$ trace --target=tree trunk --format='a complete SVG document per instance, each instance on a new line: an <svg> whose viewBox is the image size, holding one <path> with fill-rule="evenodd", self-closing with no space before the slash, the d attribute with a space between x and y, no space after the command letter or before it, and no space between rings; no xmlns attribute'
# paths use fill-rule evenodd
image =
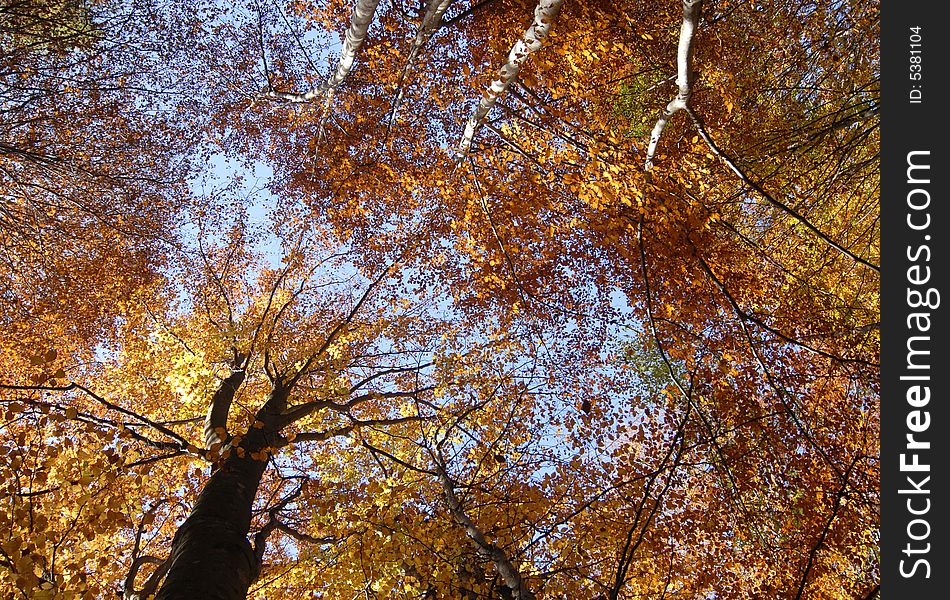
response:
<svg viewBox="0 0 950 600"><path fill-rule="evenodd" d="M250 456L273 444L277 438L277 419L286 402L286 389L282 393L274 392L256 418L264 424L261 428L250 427L239 445L245 449L244 458L233 452L211 476L198 498L192 511L176 533L170 551L168 572L155 600L244 600L259 568L248 535L251 523L253 502L268 463L267 459L256 459Z"/></svg>
<svg viewBox="0 0 950 600"><path fill-rule="evenodd" d="M252 547L247 537L250 528L252 505L267 462L232 455L212 475L198 499L191 513L176 533L169 556L171 563L164 583L157 595L157 600L199 599L244 600L256 568Z"/></svg>

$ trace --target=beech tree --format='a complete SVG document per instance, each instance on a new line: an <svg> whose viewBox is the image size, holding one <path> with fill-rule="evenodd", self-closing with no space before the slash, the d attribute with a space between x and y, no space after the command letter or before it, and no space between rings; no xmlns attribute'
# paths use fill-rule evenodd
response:
<svg viewBox="0 0 950 600"><path fill-rule="evenodd" d="M878 3L842 2L432 0L424 3L306 0L239 4L16 4L4 9L2 176L4 297L2 469L0 588L21 597L266 598L291 596L400 598L873 597L879 591L879 386ZM262 186L201 189L200 173L227 164L273 172Z"/></svg>

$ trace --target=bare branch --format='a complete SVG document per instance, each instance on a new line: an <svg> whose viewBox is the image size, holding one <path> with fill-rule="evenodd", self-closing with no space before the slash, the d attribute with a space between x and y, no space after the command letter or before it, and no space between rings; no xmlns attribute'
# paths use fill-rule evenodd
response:
<svg viewBox="0 0 950 600"><path fill-rule="evenodd" d="M310 441L322 442L334 437L343 437L347 436L355 429L355 425L350 425L322 432L306 432L298 434L293 437L293 442L312 442ZM290 441L285 443L290 443Z"/></svg>
<svg viewBox="0 0 950 600"><path fill-rule="evenodd" d="M123 585L123 600L145 600L151 597L156 591L161 580L167 572L170 565L170 560L162 560L152 556L145 555L139 556L142 535L146 526L154 517L157 510L165 503L164 498L154 503L151 507L143 516L137 529L132 551L133 561ZM147 580L141 589L136 590L134 586L138 571L146 564L157 564L157 568Z"/></svg>
<svg viewBox="0 0 950 600"><path fill-rule="evenodd" d="M296 540L317 545L324 544L330 544L339 540L331 536L315 537L300 531L278 520L275 524L275 529L290 536Z"/></svg>
<svg viewBox="0 0 950 600"><path fill-rule="evenodd" d="M371 400L401 398L414 398L421 392L433 390L435 386L427 386L416 390L408 391L370 392L352 398L344 403L340 403L329 400L320 400L308 402L294 407L286 411L281 417L280 423L282 427L288 425L305 417L322 408L328 408L334 411L345 414L357 423L357 420L349 415L349 410Z"/></svg>
<svg viewBox="0 0 950 600"><path fill-rule="evenodd" d="M121 413L134 419L164 434L180 443L182 448L188 447L189 443L186 439L177 433L161 424L130 410L117 405L109 401L82 385L75 382L72 382L64 386L24 386L0 384L0 389L23 390L50 391L68 391L77 389L83 392L106 408Z"/></svg>
<svg viewBox="0 0 950 600"><path fill-rule="evenodd" d="M849 483L849 479L851 472L859 460L861 456L856 456L849 466L845 474L842 482L833 500L834 503L833 508L817 541L811 549L802 575L800 579L800 584L795 597L795 600L801 599L807 584L808 576L818 552L822 546L842 506L844 497Z"/></svg>
<svg viewBox="0 0 950 600"><path fill-rule="evenodd" d="M252 580L256 580L259 577L265 551L267 539L272 531L278 528L279 522L278 518L280 511L301 494L306 483L306 481L288 495L267 510L268 514L268 521L254 536L253 554L254 558L254 568L252 574Z"/></svg>
<svg viewBox="0 0 950 600"><path fill-rule="evenodd" d="M413 465L386 451L378 447L373 445L365 440L361 440L361 445L368 450L374 455L379 454L385 457L403 467L411 471L425 474L438 477L438 472L427 470Z"/></svg>
<svg viewBox="0 0 950 600"><path fill-rule="evenodd" d="M154 595L162 578L165 576L170 566L170 561L146 555L138 557L134 559L128 575L124 583L123 596L124 600L146 600ZM142 588L137 590L134 587L134 580L140 568L146 564L157 564L158 566L152 574L146 581Z"/></svg>
<svg viewBox="0 0 950 600"><path fill-rule="evenodd" d="M343 331L353 320L367 300L385 279L388 275L392 265L390 265L371 283L353 307L343 319L337 324L317 351L310 355L298 372L289 381L286 386L289 389L293 388L302 376L307 373L315 361L327 350Z"/></svg>
<svg viewBox="0 0 950 600"><path fill-rule="evenodd" d="M357 391L365 385L378 378L384 376L397 373L418 372L434 364L430 362L417 365L405 367L395 367L376 372L366 377L354 385L350 389L350 393Z"/></svg>
<svg viewBox="0 0 950 600"><path fill-rule="evenodd" d="M733 159L720 149L708 133L702 120L690 107L685 107L698 132L713 153L729 167L746 185L757 193L770 204L790 216L814 234L826 244L858 263L880 273L879 267L856 255L833 240L813 224L803 215L786 204L777 200L744 172Z"/></svg>

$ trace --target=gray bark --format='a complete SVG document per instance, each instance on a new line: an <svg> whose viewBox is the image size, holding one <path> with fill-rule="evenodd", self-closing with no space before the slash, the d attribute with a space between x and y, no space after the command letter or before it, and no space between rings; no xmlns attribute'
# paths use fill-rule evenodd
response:
<svg viewBox="0 0 950 600"><path fill-rule="evenodd" d="M465 530L467 535L472 541L478 553L487 559L491 560L496 570L512 593L512 597L516 600L535 600L535 596L525 582L519 570L502 549L487 540L482 531L478 528L465 511L455 493L455 485L448 475L443 464L437 463L440 482L450 511L455 519Z"/></svg>
<svg viewBox="0 0 950 600"><path fill-rule="evenodd" d="M265 424L262 428L249 428L239 445L245 450L243 458L233 451L210 477L190 513L175 535L171 549L167 576L155 600L244 600L249 587L256 577L259 565L248 537L251 523L253 505L257 490L267 466L267 460L252 459L251 454L279 444L278 426L279 416L286 408L288 389L275 388L256 418Z"/></svg>

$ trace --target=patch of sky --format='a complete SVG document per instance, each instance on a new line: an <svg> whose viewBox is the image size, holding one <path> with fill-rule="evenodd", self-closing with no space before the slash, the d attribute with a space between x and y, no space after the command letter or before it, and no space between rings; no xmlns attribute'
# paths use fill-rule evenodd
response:
<svg viewBox="0 0 950 600"><path fill-rule="evenodd" d="M190 183L192 193L200 197L211 195L229 194L240 199L246 212L244 218L249 227L256 231L271 229L273 224L273 211L278 199L268 190L267 185L273 175L273 169L262 161L255 161L249 164L231 158L219 153L211 155L205 167ZM273 235L256 235L252 250L261 257L270 268L276 268L280 265L283 254L279 236ZM210 236L212 242L221 235L206 231L201 232L196 222L183 222L180 227L186 243L196 241L200 235Z"/></svg>

